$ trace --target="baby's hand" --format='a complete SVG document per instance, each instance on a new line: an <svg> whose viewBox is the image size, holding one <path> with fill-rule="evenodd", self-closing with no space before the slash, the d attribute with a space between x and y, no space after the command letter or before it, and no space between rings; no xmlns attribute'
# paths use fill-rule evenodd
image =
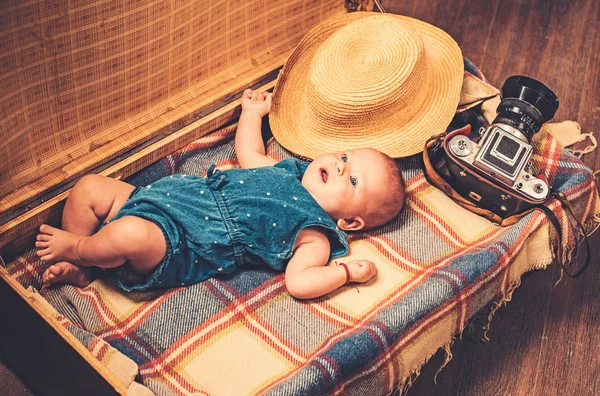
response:
<svg viewBox="0 0 600 396"><path fill-rule="evenodd" d="M366 260L354 260L347 263L348 268L350 272L351 280L353 282L365 282L372 278L377 272L377 268L373 262Z"/></svg>
<svg viewBox="0 0 600 396"><path fill-rule="evenodd" d="M248 89L244 91L241 102L243 112L254 112L262 117L270 112L272 100L272 93L264 92L259 92Z"/></svg>

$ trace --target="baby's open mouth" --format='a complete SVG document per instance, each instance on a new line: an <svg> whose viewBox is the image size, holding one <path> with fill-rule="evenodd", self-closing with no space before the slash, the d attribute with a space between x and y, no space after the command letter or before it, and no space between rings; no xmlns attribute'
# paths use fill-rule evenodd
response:
<svg viewBox="0 0 600 396"><path fill-rule="evenodd" d="M326 183L328 179L328 175L326 170L325 169L321 169L321 176L323 183Z"/></svg>

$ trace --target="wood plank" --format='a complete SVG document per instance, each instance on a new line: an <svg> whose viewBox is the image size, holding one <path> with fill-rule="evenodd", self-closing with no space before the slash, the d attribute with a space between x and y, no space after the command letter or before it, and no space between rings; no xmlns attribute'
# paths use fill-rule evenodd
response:
<svg viewBox="0 0 600 396"><path fill-rule="evenodd" d="M588 20L589 25L585 27L589 33L584 36L585 44L582 48L587 57L586 67L584 75L572 76L583 80L583 85L580 94L579 107L576 114L569 114L579 122L582 128L582 132L594 132L597 139L600 140L600 2L591 2L595 7L589 10L589 15L595 15L595 19ZM600 148L584 157L584 162L595 170L600 169ZM590 143L589 140L576 145L577 149L582 149Z"/></svg>
<svg viewBox="0 0 600 396"><path fill-rule="evenodd" d="M548 85L559 97L560 105L554 120L576 119L579 111L580 99L583 88L588 56L586 51L584 38L589 32L586 27L597 16L589 13L593 1L587 0L588 7L582 1L565 2L558 1L536 0L531 2L523 2L514 4L504 4L499 10L490 39L490 46L482 63L482 68L490 81L497 86L501 86L505 79L512 75L523 74L538 79Z"/></svg>
<svg viewBox="0 0 600 396"><path fill-rule="evenodd" d="M479 67L484 56L488 39L499 0L491 0L489 1L418 1L408 2L384 1L383 5L387 12L410 16L422 20L440 28L452 36L462 49L464 58L466 57Z"/></svg>
<svg viewBox="0 0 600 396"><path fill-rule="evenodd" d="M550 306L541 338L543 343L540 351L534 394L557 394L566 392L581 395L596 395L600 393L600 296L597 286L600 282L600 236L597 232L592 241L594 260L584 279L577 281L565 279L556 288L551 297ZM577 119L584 132L600 131L600 65L600 3L596 1L549 2L550 8L545 31L557 33L548 35L549 48L543 53L533 54L541 58L539 70L540 75L548 75L557 82L556 92L561 100L561 108L557 114L557 119ZM583 160L594 169L600 169L600 154L598 149L593 156L588 156ZM561 271L555 271L553 282L557 282Z"/></svg>
<svg viewBox="0 0 600 396"><path fill-rule="evenodd" d="M600 296L597 285L600 284L600 269L597 261L585 276L585 283L565 278L555 289L550 302L551 308L548 312L547 319L541 337L543 341L543 346L540 351L539 366L536 374L535 393L545 395L562 393L567 389L569 394L580 395L600 395L600 308ZM600 249L597 248L600 238L596 237L594 242L596 246L595 253L596 260L600 255ZM555 276L559 275L557 270Z"/></svg>
<svg viewBox="0 0 600 396"><path fill-rule="evenodd" d="M452 348L454 357L437 377L437 386L432 381L443 360L445 354L439 351L423 368L408 395L541 395L572 394L591 395L600 394L600 330L600 304L597 286L600 282L600 230L592 237L593 263L582 279L574 280L566 277L554 287L561 274L556 264L545 271L537 271L526 276L520 288L515 291L512 301L497 311L489 332L490 342L482 344L457 340ZM473 61L494 85L500 86L509 75L522 74L537 78L552 88L559 95L560 107L554 120L578 120L584 132L594 132L600 137L600 2L593 0L562 1L558 0L507 0L500 2L483 2L475 0L429 0L422 2L410 1L406 2L384 1L385 10L419 18L443 28L459 43L465 56ZM582 160L593 169L600 169L600 148ZM583 149L587 142L575 146Z"/></svg>
<svg viewBox="0 0 600 396"><path fill-rule="evenodd" d="M36 394L65 395L101 394L106 395L126 394L127 388L103 365L63 326L36 299L32 298L22 286L8 274L4 267L0 265L0 316L6 319L0 327L0 347L2 354L19 373Z"/></svg>

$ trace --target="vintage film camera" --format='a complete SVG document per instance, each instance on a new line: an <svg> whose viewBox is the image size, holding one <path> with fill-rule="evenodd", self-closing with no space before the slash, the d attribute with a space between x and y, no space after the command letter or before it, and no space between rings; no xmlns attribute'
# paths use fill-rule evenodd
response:
<svg viewBox="0 0 600 396"><path fill-rule="evenodd" d="M502 94L496 117L488 128L481 128L479 140L475 141L463 134L449 133L443 143L450 178L449 182L458 193L479 207L489 210L504 218L545 202L551 190L543 177L535 177L529 170L532 151L531 140L545 122L551 119L558 108L559 102L554 92L537 80L523 76L512 76L506 80L501 90Z"/></svg>

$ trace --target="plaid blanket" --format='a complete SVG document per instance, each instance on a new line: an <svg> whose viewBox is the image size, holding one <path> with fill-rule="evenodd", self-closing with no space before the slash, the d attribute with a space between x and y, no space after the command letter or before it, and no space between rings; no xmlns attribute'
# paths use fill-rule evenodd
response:
<svg viewBox="0 0 600 396"><path fill-rule="evenodd" d="M124 293L101 278L83 289L65 285L40 290L42 294L58 311L62 322L104 363L118 367L114 360L129 358L138 366L138 379L155 394L192 393L216 395L245 394L386 394L409 383L425 361L441 347L448 349L453 337L463 330L472 316L494 299L508 299L525 271L547 266L553 259L553 230L542 211L534 211L512 226L501 228L461 208L428 183L423 175L421 157L416 156L399 160L406 182L407 201L405 209L395 221L377 230L350 235L350 259L363 258L377 262L378 276L365 284L345 286L324 297L307 301L296 300L285 291L283 274L264 270L241 270L233 276L209 280L193 286L159 291ZM553 187L565 193L580 219L591 227L593 215L600 213L600 205L592 172L576 158L561 148L549 134L539 133L533 160ZM215 162L220 169L236 167L233 142L235 125L205 136L181 151L149 167L129 180L133 184L144 185L171 173L202 174ZM39 288L44 265L36 259L32 249L8 265L9 272L24 285ZM565 251L572 252L575 238L571 224L559 202L552 200L548 204L562 222ZM292 155L271 139L267 143L268 155L279 160Z"/></svg>

